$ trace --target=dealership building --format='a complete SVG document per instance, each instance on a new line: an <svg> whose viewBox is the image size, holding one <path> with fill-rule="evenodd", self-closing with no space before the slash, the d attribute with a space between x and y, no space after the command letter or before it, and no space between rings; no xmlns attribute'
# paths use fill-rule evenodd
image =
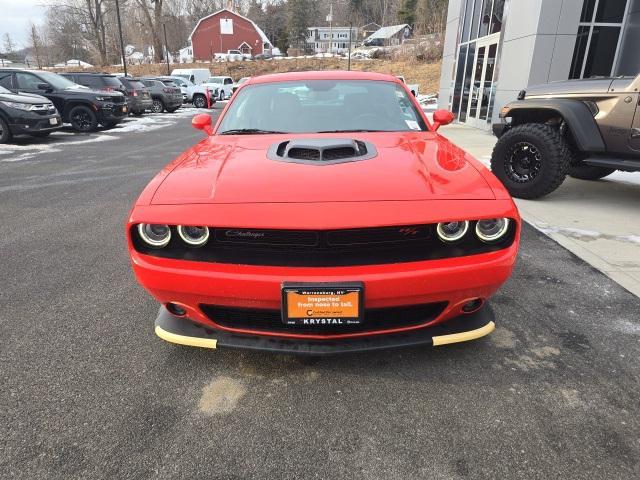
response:
<svg viewBox="0 0 640 480"><path fill-rule="evenodd" d="M640 0L450 0L449 5L440 86L439 107L453 110L458 121L478 128L487 129L497 120L500 107L516 99L519 91L533 85L562 80L609 76L634 75L640 73Z"/></svg>

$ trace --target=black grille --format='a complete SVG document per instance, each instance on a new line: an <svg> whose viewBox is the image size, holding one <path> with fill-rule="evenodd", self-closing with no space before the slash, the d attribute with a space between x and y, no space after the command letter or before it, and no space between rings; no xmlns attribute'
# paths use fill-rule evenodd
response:
<svg viewBox="0 0 640 480"><path fill-rule="evenodd" d="M282 322L280 310L247 309L200 304L201 311L210 319L223 327L257 331L265 331L277 333L292 333L322 335L357 333L380 330L389 330L426 324L438 317L445 309L447 302L425 304L377 309L366 309L363 322L357 325L330 326L324 325L287 325Z"/></svg>
<svg viewBox="0 0 640 480"><path fill-rule="evenodd" d="M459 257L501 250L511 245L515 239L516 223L511 221L509 233L499 242L492 244L484 244L474 235L475 222L471 223L469 232L460 243L444 244L436 235L436 225L416 225L323 231L307 230L287 230L210 228L210 240L201 248L188 247L181 241L176 229L172 227L172 239L166 247L159 249L151 248L141 241L134 226L131 233L135 248L140 252L160 257L230 264L305 267L325 267L387 264Z"/></svg>
<svg viewBox="0 0 640 480"><path fill-rule="evenodd" d="M320 160L320 151L315 149L295 148L291 148L288 153L289 158L292 158L306 160Z"/></svg>
<svg viewBox="0 0 640 480"><path fill-rule="evenodd" d="M125 102L125 97L123 96L117 95L119 96L113 96L115 97L111 98L112 102L116 104L121 104Z"/></svg>

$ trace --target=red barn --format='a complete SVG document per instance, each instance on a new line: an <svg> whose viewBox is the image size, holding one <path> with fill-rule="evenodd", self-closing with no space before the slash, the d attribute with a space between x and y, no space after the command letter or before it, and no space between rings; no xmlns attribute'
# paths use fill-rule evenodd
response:
<svg viewBox="0 0 640 480"><path fill-rule="evenodd" d="M263 31L251 20L229 9L225 8L199 20L189 38L193 48L193 57L195 61L211 61L216 53L225 53L229 50L239 50L243 53L254 55L269 52L273 47Z"/></svg>

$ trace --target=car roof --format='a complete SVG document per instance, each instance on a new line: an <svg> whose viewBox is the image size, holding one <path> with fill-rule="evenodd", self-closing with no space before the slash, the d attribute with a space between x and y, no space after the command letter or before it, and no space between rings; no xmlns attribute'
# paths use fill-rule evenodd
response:
<svg viewBox="0 0 640 480"><path fill-rule="evenodd" d="M279 73L262 75L257 77L252 77L246 84L270 83L274 83L292 81L317 80L357 80L384 81L401 84L403 83L393 75L373 72L347 71L339 70L334 71L315 71L295 72Z"/></svg>

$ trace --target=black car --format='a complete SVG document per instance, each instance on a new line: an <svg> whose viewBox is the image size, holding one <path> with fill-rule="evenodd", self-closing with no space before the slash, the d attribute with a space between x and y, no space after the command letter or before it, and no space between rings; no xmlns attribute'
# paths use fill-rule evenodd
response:
<svg viewBox="0 0 640 480"><path fill-rule="evenodd" d="M119 81L125 86L129 110L129 111L135 115L139 115L143 114L145 110L151 110L153 106L153 101L149 89L139 79L130 77L120 77Z"/></svg>
<svg viewBox="0 0 640 480"><path fill-rule="evenodd" d="M72 81L77 84L87 87L93 90L106 91L117 91L126 95L126 89L120 79L114 75L104 73L82 72L61 72L60 75Z"/></svg>
<svg viewBox="0 0 640 480"><path fill-rule="evenodd" d="M83 132L93 131L100 124L106 127L113 127L127 116L128 108L125 97L121 92L98 91L79 85L55 73L37 70L29 70L2 68L0 72L0 85L14 92L42 95L50 100L61 114L64 122L70 123L75 130Z"/></svg>
<svg viewBox="0 0 640 480"><path fill-rule="evenodd" d="M37 95L15 94L0 86L0 144L9 142L14 135L21 135L25 134L37 137L43 137L62 127L62 119L55 107L47 98Z"/></svg>

